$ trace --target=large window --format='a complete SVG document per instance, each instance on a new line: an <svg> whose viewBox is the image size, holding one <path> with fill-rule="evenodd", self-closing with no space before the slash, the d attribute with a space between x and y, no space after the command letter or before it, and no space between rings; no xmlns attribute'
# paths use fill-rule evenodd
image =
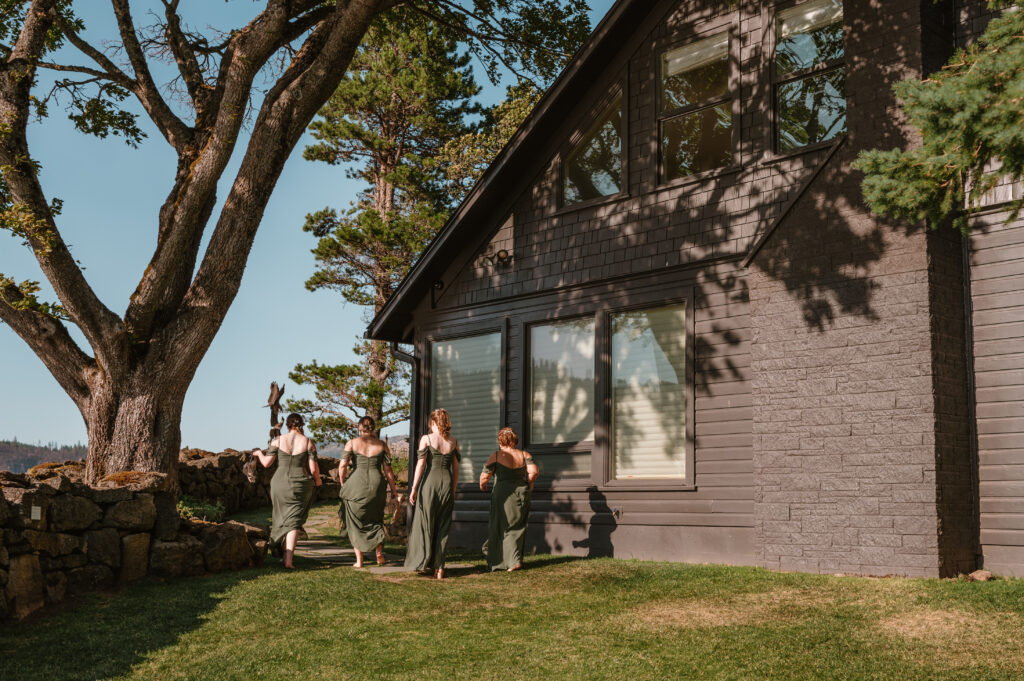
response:
<svg viewBox="0 0 1024 681"><path fill-rule="evenodd" d="M530 445L569 445L581 442L591 442L594 438L594 319L584 319L530 327L530 344L529 384L530 388L529 435ZM537 457L545 476L555 478L590 477L590 452L572 451L564 447L559 451L551 451Z"/></svg>
<svg viewBox="0 0 1024 681"><path fill-rule="evenodd" d="M776 145L778 151L783 152L830 140L846 132L845 68L844 63L843 13L841 0L810 0L779 12L776 17L775 78L777 133Z"/></svg>
<svg viewBox="0 0 1024 681"><path fill-rule="evenodd" d="M730 165L733 157L732 126L732 101L729 84L730 66L728 32L666 51L661 55L660 78L661 103L660 131L662 164L662 180L666 181Z"/></svg>
<svg viewBox="0 0 1024 681"><path fill-rule="evenodd" d="M449 412L452 424L452 436L459 440L462 459L459 480L469 482L475 481L490 454L497 449L496 436L501 424L501 333L479 335L432 343L430 409L443 408Z"/></svg>
<svg viewBox="0 0 1024 681"><path fill-rule="evenodd" d="M619 193L623 187L622 132L622 97L619 93L598 119L569 153L563 165L563 204L568 205Z"/></svg>
<svg viewBox="0 0 1024 681"><path fill-rule="evenodd" d="M686 435L687 391L686 305L682 304L646 310L611 315L611 478L618 480L641 479L681 479L686 477L687 445Z"/></svg>

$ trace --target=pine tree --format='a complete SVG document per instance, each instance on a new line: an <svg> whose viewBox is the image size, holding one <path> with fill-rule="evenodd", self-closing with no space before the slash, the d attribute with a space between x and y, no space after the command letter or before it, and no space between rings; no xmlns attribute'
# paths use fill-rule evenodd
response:
<svg viewBox="0 0 1024 681"><path fill-rule="evenodd" d="M399 10L377 20L354 57L349 72L309 129L318 142L304 149L305 159L347 166L347 176L363 181L366 188L344 214L330 207L307 216L303 229L319 239L314 254L318 265L306 288L337 290L346 301L380 311L423 248L440 228L451 206L451 198L444 186L444 167L433 160L446 140L464 135L472 129L466 119L480 110L473 100L479 90L472 74L469 55L457 51L457 43L445 29L417 14ZM373 417L381 428L408 418L407 371L391 357L386 342L369 341L354 348L364 363L334 366L299 364L291 374L292 381L315 386L315 400L290 401L287 407L310 414L310 429L323 441L337 441L353 434L355 421L364 414Z"/></svg>
<svg viewBox="0 0 1024 681"><path fill-rule="evenodd" d="M864 172L863 191L870 208L878 214L924 222L933 228L949 219L963 234L968 232L970 214L978 209L981 197L1001 181L1024 181L1024 2L990 1L990 7L1006 7L1003 15L993 20L975 45L959 50L942 70L924 81L906 80L894 86L910 124L920 132L921 146L907 150L875 150L862 152L854 166ZM1010 219L1015 219L1023 205L1020 199L1012 207Z"/></svg>

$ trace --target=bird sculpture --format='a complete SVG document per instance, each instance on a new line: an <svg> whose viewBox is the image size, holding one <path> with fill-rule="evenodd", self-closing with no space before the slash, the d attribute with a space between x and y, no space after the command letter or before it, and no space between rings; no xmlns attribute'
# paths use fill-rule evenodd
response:
<svg viewBox="0 0 1024 681"><path fill-rule="evenodd" d="M279 436L281 427L283 426L283 421L279 420L279 415L281 408L280 401L284 394L284 383L279 387L276 381L271 383L271 391L267 403L264 407L269 407L271 411L270 420L271 428L277 430Z"/></svg>

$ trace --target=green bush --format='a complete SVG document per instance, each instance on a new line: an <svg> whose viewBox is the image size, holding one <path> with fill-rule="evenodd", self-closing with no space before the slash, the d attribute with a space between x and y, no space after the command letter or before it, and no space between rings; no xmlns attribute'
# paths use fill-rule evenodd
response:
<svg viewBox="0 0 1024 681"><path fill-rule="evenodd" d="M187 495L182 495L177 504L177 509L179 516L183 519L195 519L212 522L221 522L224 520L226 509L219 501L211 502L195 499Z"/></svg>

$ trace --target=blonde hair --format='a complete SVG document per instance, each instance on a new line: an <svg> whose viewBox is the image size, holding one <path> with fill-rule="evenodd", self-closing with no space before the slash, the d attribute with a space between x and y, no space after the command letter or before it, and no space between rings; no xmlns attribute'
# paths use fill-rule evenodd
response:
<svg viewBox="0 0 1024 681"><path fill-rule="evenodd" d="M518 438L514 430L510 427L506 426L499 431L497 435L497 440L500 446L512 448L517 444Z"/></svg>
<svg viewBox="0 0 1024 681"><path fill-rule="evenodd" d="M429 423L436 424L442 437L448 440L451 430L451 422L448 412L442 408L437 408L430 415Z"/></svg>

